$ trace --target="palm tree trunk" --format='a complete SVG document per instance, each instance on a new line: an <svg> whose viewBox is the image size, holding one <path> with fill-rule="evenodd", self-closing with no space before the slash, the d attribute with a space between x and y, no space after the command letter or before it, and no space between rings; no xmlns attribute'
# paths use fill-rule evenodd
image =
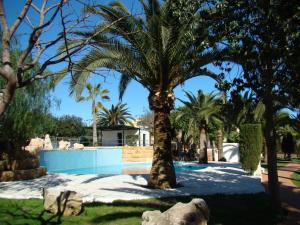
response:
<svg viewBox="0 0 300 225"><path fill-rule="evenodd" d="M200 126L200 148L199 157L198 159L199 163L206 163L208 162L207 149L207 143L208 139L207 138L207 134L206 123L202 123Z"/></svg>
<svg viewBox="0 0 300 225"><path fill-rule="evenodd" d="M218 160L220 160L224 158L223 149L223 133L222 129L219 129L217 135L217 140L216 145L218 146L216 146L218 150Z"/></svg>
<svg viewBox="0 0 300 225"><path fill-rule="evenodd" d="M93 100L92 105L93 122L93 146L97 146L98 141L97 140L97 122L96 113L95 106L96 108L95 101L96 100Z"/></svg>
<svg viewBox="0 0 300 225"><path fill-rule="evenodd" d="M268 167L268 188L270 196L271 205L278 213L281 209L280 197L279 188L278 175L277 168L277 164L276 143L276 139L274 125L274 113L272 97L268 96L265 100L265 105L266 109L265 114L266 127L265 128L265 135L267 151Z"/></svg>
<svg viewBox="0 0 300 225"><path fill-rule="evenodd" d="M174 98L173 94L167 94L164 92L157 92L154 94L150 93L149 98L149 103L150 109L154 111L154 151L151 171L150 172L150 179L148 183L148 187L165 189L175 187L176 183L176 177L173 162L171 148L171 133L170 112L173 107L174 102Z"/></svg>

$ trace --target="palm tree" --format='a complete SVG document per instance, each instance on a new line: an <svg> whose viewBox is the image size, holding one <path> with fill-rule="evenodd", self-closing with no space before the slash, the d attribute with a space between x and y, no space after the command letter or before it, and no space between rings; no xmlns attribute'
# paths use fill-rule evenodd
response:
<svg viewBox="0 0 300 225"><path fill-rule="evenodd" d="M101 90L101 85L100 83L94 86L92 86L89 82L86 86L86 87L88 91L88 96L84 97L85 96L81 96L77 97L77 101L81 102L82 101L92 101L92 106L93 126L93 146L96 146L98 142L97 139L97 119L96 115L99 110L103 108L103 104L100 102L96 102L97 97L99 96L101 99L102 100L109 100L109 96L108 95L109 91L106 89Z"/></svg>
<svg viewBox="0 0 300 225"><path fill-rule="evenodd" d="M118 104L114 106L113 103L110 109L103 108L101 112L98 115L98 124L101 126L113 126L131 124L132 126L132 120L134 120L134 119L128 111L128 109L126 106L126 104L118 103Z"/></svg>
<svg viewBox="0 0 300 225"><path fill-rule="evenodd" d="M209 71L205 66L220 57L221 51L216 43L210 44L212 41L216 42L217 37L210 37L209 26L213 23L206 18L211 9L203 5L200 10L194 9L188 22L183 24L171 11L172 1L165 1L161 5L159 0L150 0L146 3L140 0L144 11L142 16L133 15L121 2L112 2L108 6L100 5L85 8L87 12L103 17L101 23L92 32L76 32L84 38L93 33L93 49L74 66L73 86L78 90L82 89L82 85L88 78L90 71L103 67L117 71L121 73L119 88L121 99L130 81L135 80L144 86L149 92L148 100L150 109L154 111L154 154L148 186L165 189L176 186L176 179L171 150L171 135L170 112L174 107L174 88L191 78L201 75L208 75L218 80L218 76ZM206 13L200 15L199 10Z"/></svg>
<svg viewBox="0 0 300 225"><path fill-rule="evenodd" d="M188 116L190 121L190 125L198 127L199 131L199 137L200 141L199 143L200 147L200 151L198 153L198 157L199 163L207 163L208 158L207 157L207 149L209 144L208 135L208 124L211 122L218 122L222 121L218 118L218 114L220 109L220 100L216 99L217 95L213 92L206 95L200 90L199 90L196 96L189 92L185 92L188 99L188 101L179 100L184 103L185 107L180 112L177 118L178 120L184 116Z"/></svg>

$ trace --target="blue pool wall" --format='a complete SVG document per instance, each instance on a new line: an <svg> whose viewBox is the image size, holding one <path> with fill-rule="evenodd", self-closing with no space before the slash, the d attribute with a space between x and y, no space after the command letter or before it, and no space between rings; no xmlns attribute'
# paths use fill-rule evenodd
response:
<svg viewBox="0 0 300 225"><path fill-rule="evenodd" d="M39 152L39 157L40 165L46 167L49 172L55 172L72 169L79 169L103 166L122 165L122 148L98 148L100 149L90 150L43 150Z"/></svg>

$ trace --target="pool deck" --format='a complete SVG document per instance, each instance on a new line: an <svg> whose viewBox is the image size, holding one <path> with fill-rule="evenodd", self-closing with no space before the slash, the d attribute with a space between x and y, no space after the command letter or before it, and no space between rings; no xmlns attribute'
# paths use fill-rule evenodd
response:
<svg viewBox="0 0 300 225"><path fill-rule="evenodd" d="M49 174L43 177L37 179L25 181L4 182L0 182L0 198L23 199L28 199L35 198L42 199L42 188L49 188L59 190L72 190L81 194L83 198L83 202L112 202L115 200L128 200L190 195L234 194L255 193L264 192L264 188L261 182L261 177L247 176L238 164L222 163L218 163L209 163L206 168L194 171L177 174L177 181L182 187L167 190L149 189L145 188L149 174L143 174L115 175L112 176L104 175L81 175L59 174Z"/></svg>

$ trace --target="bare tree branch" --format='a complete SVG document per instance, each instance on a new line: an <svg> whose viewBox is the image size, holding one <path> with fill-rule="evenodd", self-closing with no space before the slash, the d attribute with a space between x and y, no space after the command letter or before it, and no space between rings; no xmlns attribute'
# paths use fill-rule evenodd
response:
<svg viewBox="0 0 300 225"><path fill-rule="evenodd" d="M25 17L29 9L32 2L32 0L27 0L21 12L14 23L11 27L10 30L10 35L9 33L10 37L8 38L11 38L14 34L16 30L19 26L22 21Z"/></svg>

